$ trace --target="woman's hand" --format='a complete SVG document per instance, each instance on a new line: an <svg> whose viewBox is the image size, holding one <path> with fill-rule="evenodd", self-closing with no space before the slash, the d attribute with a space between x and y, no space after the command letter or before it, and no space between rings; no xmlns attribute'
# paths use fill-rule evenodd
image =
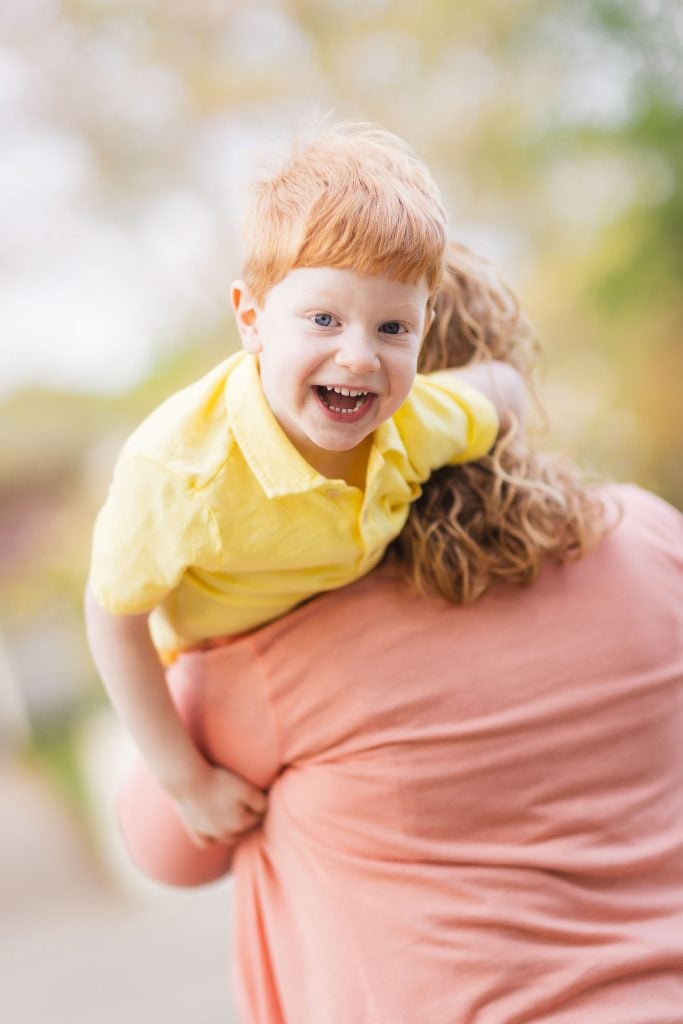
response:
<svg viewBox="0 0 683 1024"><path fill-rule="evenodd" d="M191 839L197 846L204 848L214 841L230 846L243 834L259 824L265 815L268 804L267 794L228 769L216 766L203 759L185 785L174 787L170 794L174 800L180 817Z"/></svg>

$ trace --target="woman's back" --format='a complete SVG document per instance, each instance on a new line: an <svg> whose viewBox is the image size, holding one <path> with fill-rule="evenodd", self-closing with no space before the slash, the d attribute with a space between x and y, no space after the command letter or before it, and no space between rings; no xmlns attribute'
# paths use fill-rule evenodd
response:
<svg viewBox="0 0 683 1024"><path fill-rule="evenodd" d="M623 522L589 557L563 568L549 566L529 590L498 590L467 608L425 601L377 574L339 593L328 595L217 655L215 681L202 703L212 708L204 739L217 749L229 729L234 768L257 781L275 773L266 828L243 842L235 858L239 975L248 1021L402 1022L505 1024L526 1021L661 1024L683 1021L683 531L679 515L651 496L630 487L620 492L626 508ZM239 659L242 683L232 696L220 695L220 658ZM272 735L258 734L259 705L272 724ZM222 724L216 724L216 701L225 701Z"/></svg>
<svg viewBox="0 0 683 1024"><path fill-rule="evenodd" d="M375 573L357 584L317 599L267 627L202 655L184 654L169 673L189 728L208 756L271 791L265 828L246 836L235 851L237 984L247 1024L682 1024L683 1010L683 519L660 499L631 487L616 489L625 509L621 523L589 556L563 567L548 564L531 588L498 588L468 607L421 599L387 574ZM131 851L145 871L172 884L197 884L225 872L231 853L220 846L199 850L190 843L168 798L144 772L134 779L120 809Z"/></svg>

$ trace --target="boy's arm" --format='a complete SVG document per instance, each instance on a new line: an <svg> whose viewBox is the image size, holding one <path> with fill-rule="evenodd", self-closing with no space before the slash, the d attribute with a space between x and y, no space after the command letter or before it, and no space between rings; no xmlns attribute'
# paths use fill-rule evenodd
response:
<svg viewBox="0 0 683 1024"><path fill-rule="evenodd" d="M232 842L236 836L252 827L265 814L267 799L263 792L228 770L211 764L198 749L183 725L167 686L164 671L150 637L146 615L113 615L99 606L88 585L85 602L86 626L93 658L112 703L143 755L153 775L175 800L178 811L192 838L201 846L208 840Z"/></svg>
<svg viewBox="0 0 683 1024"><path fill-rule="evenodd" d="M514 422L521 427L525 423L528 392L527 387L520 373L511 365L501 361L492 360L446 371L453 374L459 379L471 384L488 397L494 405L498 415L500 432L505 431Z"/></svg>

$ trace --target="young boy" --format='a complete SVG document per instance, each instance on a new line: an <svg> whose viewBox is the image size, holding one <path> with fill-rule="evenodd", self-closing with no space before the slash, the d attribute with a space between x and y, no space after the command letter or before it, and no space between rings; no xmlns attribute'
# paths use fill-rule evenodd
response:
<svg viewBox="0 0 683 1024"><path fill-rule="evenodd" d="M480 457L490 448L498 428L496 410L521 409L524 387L509 366L493 363L416 378L417 353L432 317L432 301L440 284L447 234L440 198L427 170L398 139L378 130L349 127L328 130L292 154L281 170L258 186L246 221L244 279L233 286L233 304L244 350L166 402L133 433L121 452L110 491L96 524L86 608L89 638L95 661L113 702L159 782L173 796L186 827L198 843L229 839L252 826L266 810L266 794L227 770L209 763L186 733L167 686L162 664L269 621L319 592L346 584L373 569L406 520L409 505L435 467Z"/></svg>

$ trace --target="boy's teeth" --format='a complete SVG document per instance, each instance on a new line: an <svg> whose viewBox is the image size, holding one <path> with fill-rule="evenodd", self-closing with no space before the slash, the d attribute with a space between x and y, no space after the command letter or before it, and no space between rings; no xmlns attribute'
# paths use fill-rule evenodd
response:
<svg viewBox="0 0 683 1024"><path fill-rule="evenodd" d="M332 411L346 415L354 413L360 410L365 404L371 392L345 388L332 385L319 385L318 390L321 398L326 406ZM346 402L339 405L333 404L333 394L338 394L346 399L350 398L354 401L352 405ZM323 399L322 392L326 392L327 396Z"/></svg>
<svg viewBox="0 0 683 1024"><path fill-rule="evenodd" d="M355 405L353 409L336 407L330 404L328 407L333 411L344 414L348 414L357 411L362 407L363 403L363 399L360 399Z"/></svg>
<svg viewBox="0 0 683 1024"><path fill-rule="evenodd" d="M364 397L369 393L365 391L347 389L335 386L326 386L326 391L333 391L339 394L349 397Z"/></svg>

